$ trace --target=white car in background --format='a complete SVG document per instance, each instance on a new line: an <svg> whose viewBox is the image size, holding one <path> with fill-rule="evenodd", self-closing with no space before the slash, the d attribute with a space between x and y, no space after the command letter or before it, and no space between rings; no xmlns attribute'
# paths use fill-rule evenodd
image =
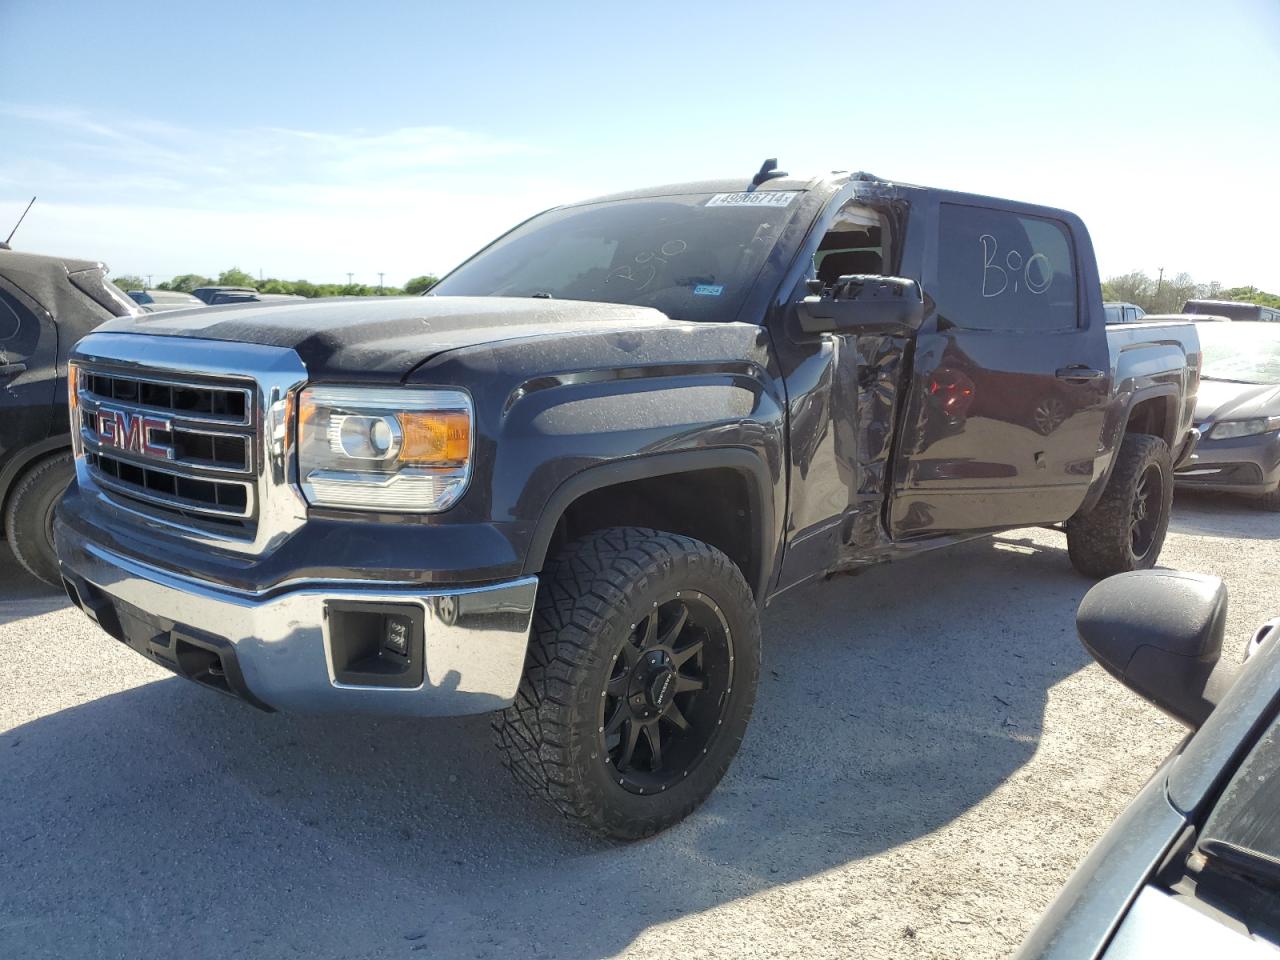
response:
<svg viewBox="0 0 1280 960"><path fill-rule="evenodd" d="M1145 310L1136 304L1125 302L1104 302L1105 323L1110 324L1134 322L1143 318L1146 314Z"/></svg>

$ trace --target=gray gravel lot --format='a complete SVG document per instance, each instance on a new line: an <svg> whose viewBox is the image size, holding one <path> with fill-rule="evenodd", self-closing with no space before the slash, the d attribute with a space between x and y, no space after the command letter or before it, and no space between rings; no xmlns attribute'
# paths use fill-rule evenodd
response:
<svg viewBox="0 0 1280 960"><path fill-rule="evenodd" d="M1028 530L792 592L765 616L765 666L755 717L741 756L711 801L683 825L652 841L617 848L577 834L521 795L498 764L484 718L415 723L344 719L298 719L262 714L172 677L106 637L59 595L24 577L6 552L0 555L0 908L0 957L748 957L977 958L1007 956L1094 841L1180 737L1180 730L1093 667L1073 634L1072 615L1089 583L1072 572L1060 533ZM1163 562L1226 577L1232 591L1230 634L1238 650L1256 623L1280 612L1274 577L1280 555L1280 517L1228 500L1179 497Z"/></svg>

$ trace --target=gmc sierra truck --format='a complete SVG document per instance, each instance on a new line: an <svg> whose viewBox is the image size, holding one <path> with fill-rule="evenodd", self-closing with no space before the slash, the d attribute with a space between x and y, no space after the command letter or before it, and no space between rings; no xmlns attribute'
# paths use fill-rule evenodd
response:
<svg viewBox="0 0 1280 960"><path fill-rule="evenodd" d="M1073 564L1092 577L1153 566L1166 533L1174 467L1190 454L1200 348L1191 324L1106 326L1091 239L1079 218L1060 210L893 183L864 174L792 179L767 165L753 178L662 187L556 208L518 225L448 274L427 296L209 307L111 322L79 343L71 367L78 486L59 507L55 532L68 596L111 635L173 672L264 709L432 716L493 712L497 744L516 777L569 818L611 838L642 838L683 819L711 793L739 747L752 709L760 662L759 609L783 592L819 578L1020 526L1062 525Z"/></svg>

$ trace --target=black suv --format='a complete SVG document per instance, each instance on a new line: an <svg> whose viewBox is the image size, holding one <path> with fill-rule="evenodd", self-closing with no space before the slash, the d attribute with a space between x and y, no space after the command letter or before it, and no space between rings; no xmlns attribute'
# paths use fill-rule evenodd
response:
<svg viewBox="0 0 1280 960"><path fill-rule="evenodd" d="M80 338L109 318L135 315L142 311L107 279L105 267L100 263L0 249L0 501L4 529L15 556L33 575L53 584L59 583L58 567L51 540L52 509L74 475L67 411L67 353Z"/></svg>

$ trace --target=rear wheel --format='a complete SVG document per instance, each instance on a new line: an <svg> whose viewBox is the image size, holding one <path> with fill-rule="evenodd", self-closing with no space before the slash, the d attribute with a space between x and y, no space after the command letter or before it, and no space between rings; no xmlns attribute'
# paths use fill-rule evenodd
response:
<svg viewBox="0 0 1280 960"><path fill-rule="evenodd" d="M759 623L754 599L738 568L720 551L690 538L642 528L615 528L594 533L569 546L547 565L539 593L525 674L514 704L495 720L496 739L508 767L531 792L588 829L618 839L638 839L672 826L701 804L725 773L741 742L753 705L759 662Z"/></svg>
<svg viewBox="0 0 1280 960"><path fill-rule="evenodd" d="M1070 559L1078 571L1086 575L1100 578L1123 572L1154 567L1166 536L1172 504L1173 487L1170 450L1162 438L1146 434L1127 434L1122 442L1113 471L1102 497L1089 513L1072 518L1065 526Z"/></svg>
<svg viewBox="0 0 1280 960"><path fill-rule="evenodd" d="M51 585L58 585L61 579L52 534L54 509L74 477L73 459L70 453L62 453L44 460L31 469L15 484L10 495L5 516L5 527L9 544L16 558L34 576Z"/></svg>

